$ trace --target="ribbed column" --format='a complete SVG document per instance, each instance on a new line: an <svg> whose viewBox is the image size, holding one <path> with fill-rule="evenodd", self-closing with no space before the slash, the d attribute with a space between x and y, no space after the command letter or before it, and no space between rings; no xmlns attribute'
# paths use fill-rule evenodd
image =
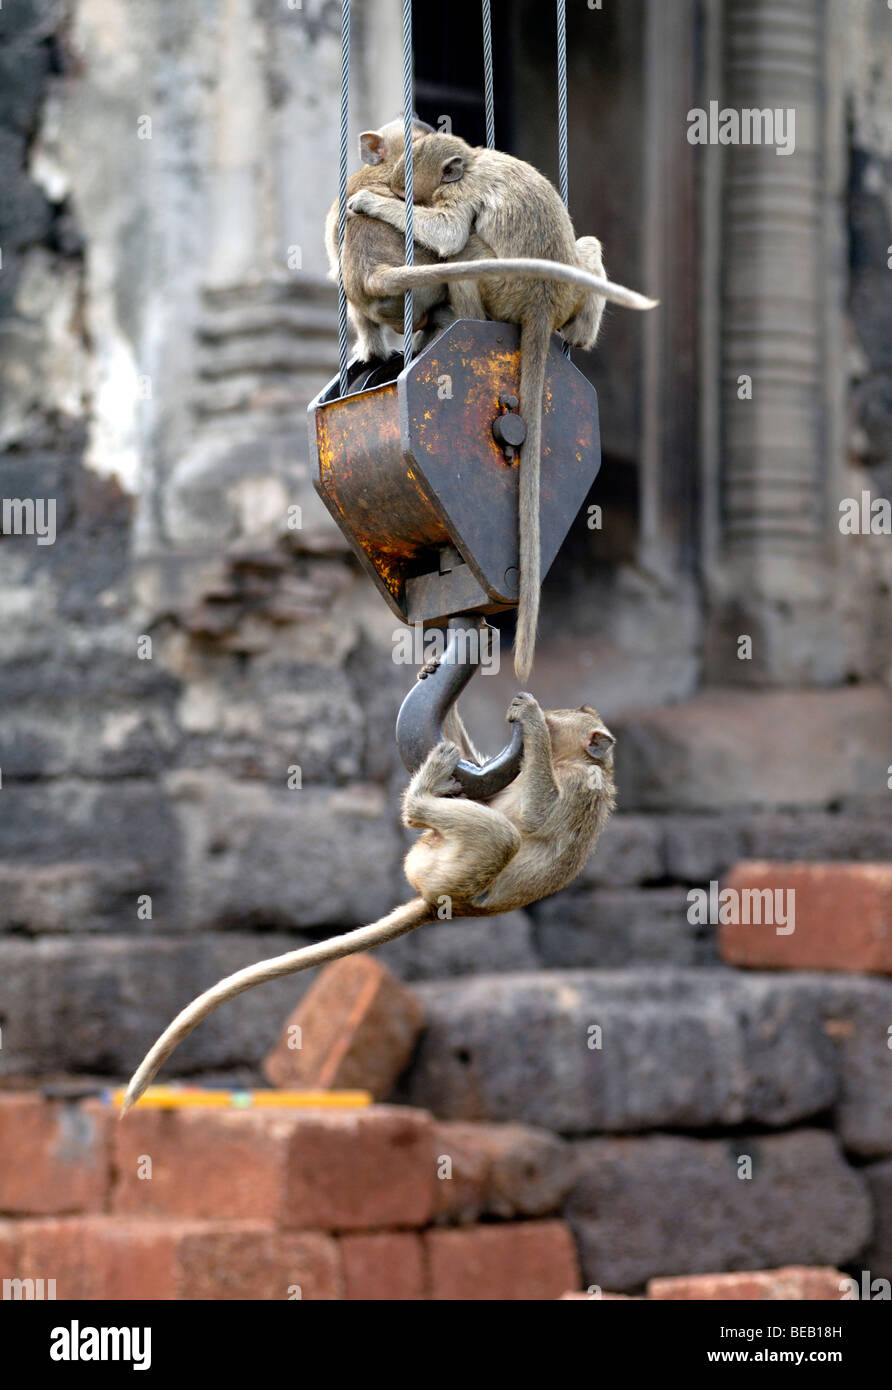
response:
<svg viewBox="0 0 892 1390"><path fill-rule="evenodd" d="M753 586L772 591L772 568L777 557L819 553L824 530L825 425L824 412L824 211L822 182L823 0L726 0L723 107L795 112L795 151L783 156L771 145L729 145L724 152L722 207L722 357L721 530L725 559L753 562ZM752 377L752 399L739 399L739 378Z"/></svg>

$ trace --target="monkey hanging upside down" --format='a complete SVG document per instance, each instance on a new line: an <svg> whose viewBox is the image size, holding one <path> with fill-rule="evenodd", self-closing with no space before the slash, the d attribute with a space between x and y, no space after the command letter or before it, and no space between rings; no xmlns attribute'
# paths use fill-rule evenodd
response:
<svg viewBox="0 0 892 1390"><path fill-rule="evenodd" d="M615 740L593 708L543 711L531 694L521 693L512 700L506 719L522 725L523 763L517 779L486 803L464 799L452 774L463 752L453 741L440 742L429 754L403 796L403 823L425 831L406 856L404 872L418 896L373 924L247 967L221 981L186 1007L158 1039L132 1077L122 1107L122 1115L138 1100L172 1050L206 1017L221 1004L256 985L392 940L447 912L451 918L498 915L522 907L563 888L577 876L593 850L615 804L613 753Z"/></svg>

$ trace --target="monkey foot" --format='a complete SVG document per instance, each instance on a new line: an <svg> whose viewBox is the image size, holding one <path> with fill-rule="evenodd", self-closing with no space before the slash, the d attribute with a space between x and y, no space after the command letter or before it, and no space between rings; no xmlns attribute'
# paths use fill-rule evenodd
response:
<svg viewBox="0 0 892 1390"><path fill-rule="evenodd" d="M446 796L455 795L461 792L461 786L453 774L456 767L461 758L461 751L455 743L445 739L435 746L428 755L418 774L418 790L437 796Z"/></svg>

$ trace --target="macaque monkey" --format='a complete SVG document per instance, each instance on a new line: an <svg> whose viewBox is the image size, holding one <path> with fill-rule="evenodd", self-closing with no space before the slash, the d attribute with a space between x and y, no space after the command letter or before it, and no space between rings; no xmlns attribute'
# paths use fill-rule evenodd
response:
<svg viewBox="0 0 892 1390"><path fill-rule="evenodd" d="M405 237L387 222L361 215L351 215L346 221L341 268L350 321L356 336L356 354L363 361L388 356L384 335L385 326L401 334L404 320L404 297L401 292L382 296L371 292L369 285L373 272L384 266L403 266L405 257ZM358 139L363 167L349 176L347 184L348 198L361 190L374 191L378 196L394 198L389 185L396 163L404 153L404 125L400 118L375 131L363 131ZM425 327L430 311L447 299L446 284L442 283L421 288L414 296L414 330ZM338 279L338 199L330 207L325 226L325 242L332 281ZM415 263L425 266L437 264L439 258L426 248L415 243ZM413 123L414 140L433 128L416 119Z"/></svg>
<svg viewBox="0 0 892 1390"><path fill-rule="evenodd" d="M614 808L613 737L592 707L543 712L532 695L521 692L512 700L506 719L522 725L523 759L520 775L487 803L464 799L453 774L462 752L451 740L439 743L429 754L403 794L403 824L425 831L406 856L404 872L418 896L373 924L241 969L198 997L177 1016L153 1046L130 1081L122 1107L122 1115L140 1097L172 1050L206 1017L221 1004L256 985L392 940L438 918L445 906L450 917L479 917L504 913L529 904L566 886L582 870Z"/></svg>
<svg viewBox="0 0 892 1390"><path fill-rule="evenodd" d="M355 352L361 361L387 357L384 327L402 335L404 322L404 291L380 296L371 289L373 274L382 268L403 266L405 258L405 231L401 234L387 222L353 212L346 220L341 269L349 319L356 335ZM363 131L359 136L360 154L364 167L349 176L347 184L348 200L361 190L370 191L381 197L397 198L389 186L396 164L404 154L404 129L402 120L394 120L377 131ZM447 284L442 280L419 289L413 299L413 330L442 329L457 316L449 309ZM325 220L325 243L329 261L329 278L338 282L338 202L336 198ZM416 241L413 258L418 266L439 265L439 257ZM490 248L472 233L468 244L470 253L478 257L493 255ZM434 130L427 123L413 120L413 141Z"/></svg>
<svg viewBox="0 0 892 1390"><path fill-rule="evenodd" d="M656 302L604 279L600 244L595 237L576 240L570 217L553 185L532 166L498 151L472 147L456 136L432 133L413 141L414 238L446 261L437 266L380 270L371 278L370 289L383 295L429 286L447 277L452 307L457 316L519 323L521 333L520 399L528 434L521 451L519 489L520 591L514 667L519 680L527 680L532 664L538 619L540 576L539 493L542 400L551 332L562 332L568 342L585 347L594 345L606 300L637 309L653 308ZM405 231L405 151L395 166L390 185L398 200L365 187L350 198L348 211L378 218ZM494 260L468 241L475 235L493 252Z"/></svg>

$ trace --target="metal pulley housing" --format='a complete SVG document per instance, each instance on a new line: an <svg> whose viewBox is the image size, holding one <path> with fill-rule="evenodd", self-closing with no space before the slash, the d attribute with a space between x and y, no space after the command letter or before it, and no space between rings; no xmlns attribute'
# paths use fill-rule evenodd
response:
<svg viewBox="0 0 892 1390"><path fill-rule="evenodd" d="M403 371L399 356L382 365L355 364L350 368L348 394L341 398L336 377L308 407L315 488L396 616L406 623L441 623L455 614L490 614L516 605L518 598L518 468L526 425L516 411L520 377L520 344L518 327L490 321L459 320L444 331ZM561 340L555 335L549 352L543 404L540 511L541 579L549 569L600 468L600 448L597 399L595 389L561 351Z"/></svg>

